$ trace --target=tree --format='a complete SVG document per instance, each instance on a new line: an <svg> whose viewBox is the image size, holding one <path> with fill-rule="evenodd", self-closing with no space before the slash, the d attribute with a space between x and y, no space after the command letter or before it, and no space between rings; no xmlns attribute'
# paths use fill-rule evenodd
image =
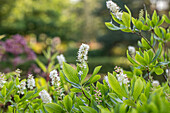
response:
<svg viewBox="0 0 170 113"><path fill-rule="evenodd" d="M70 24L69 19L65 13L64 11L65 11L69 4L70 4L68 0L13 0L15 1L9 0L3 0L1 1L0 14L0 33L3 34L14 34L19 33L24 35L26 34L33 33L37 35L44 33L51 36L61 36L62 38L66 38L67 34L65 33L69 32L70 28L68 24ZM65 30L60 30L63 29Z"/></svg>

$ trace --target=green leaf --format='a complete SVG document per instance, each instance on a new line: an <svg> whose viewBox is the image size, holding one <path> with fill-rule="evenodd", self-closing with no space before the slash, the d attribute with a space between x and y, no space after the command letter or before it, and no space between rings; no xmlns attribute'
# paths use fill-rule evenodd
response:
<svg viewBox="0 0 170 113"><path fill-rule="evenodd" d="M143 25L142 28L142 30L147 31L151 28L150 27L146 25Z"/></svg>
<svg viewBox="0 0 170 113"><path fill-rule="evenodd" d="M102 66L97 66L94 70L92 75L89 79L89 80L85 82L85 84L89 82L90 80L91 82L91 80L100 70Z"/></svg>
<svg viewBox="0 0 170 113"><path fill-rule="evenodd" d="M7 97L10 96L13 90L14 86L14 82L12 81L11 80L9 84L8 87L9 85L8 90L6 95Z"/></svg>
<svg viewBox="0 0 170 113"><path fill-rule="evenodd" d="M143 89L143 83L141 79L139 78L138 78L135 83L134 88L133 94L134 100L135 102L137 100Z"/></svg>
<svg viewBox="0 0 170 113"><path fill-rule="evenodd" d="M53 54L51 58L51 60L55 60L58 54L58 52L57 52Z"/></svg>
<svg viewBox="0 0 170 113"><path fill-rule="evenodd" d="M152 32L150 39L150 44L154 47L155 44L154 35Z"/></svg>
<svg viewBox="0 0 170 113"><path fill-rule="evenodd" d="M84 68L82 69L83 73L81 76L81 82L85 79L89 71L89 68L87 62L86 64L86 68Z"/></svg>
<svg viewBox="0 0 170 113"><path fill-rule="evenodd" d="M29 113L34 113L34 109L33 109L32 105L29 104L28 106L29 110Z"/></svg>
<svg viewBox="0 0 170 113"><path fill-rule="evenodd" d="M53 61L51 61L48 66L48 67L47 71L50 72L54 69L53 68L55 62Z"/></svg>
<svg viewBox="0 0 170 113"><path fill-rule="evenodd" d="M21 99L21 101L29 99L32 95L33 97L34 91L28 91Z"/></svg>
<svg viewBox="0 0 170 113"><path fill-rule="evenodd" d="M144 38L141 39L142 45L142 46L148 49L150 49L151 48Z"/></svg>
<svg viewBox="0 0 170 113"><path fill-rule="evenodd" d="M67 110L69 113L71 111L73 104L73 102L70 96L68 95L67 94L64 98L64 101L63 99L64 106Z"/></svg>
<svg viewBox="0 0 170 113"><path fill-rule="evenodd" d="M137 50L136 53L143 57L144 57L144 55L140 47L138 52Z"/></svg>
<svg viewBox="0 0 170 113"><path fill-rule="evenodd" d="M108 93L108 94L114 101L119 103L123 103L123 102L118 96L116 93Z"/></svg>
<svg viewBox="0 0 170 113"><path fill-rule="evenodd" d="M110 109L107 108L103 108L102 110L101 108L101 113L114 113L108 110Z"/></svg>
<svg viewBox="0 0 170 113"><path fill-rule="evenodd" d="M127 105L123 103L123 104L116 105L119 106L119 113L126 113L127 109L126 110L127 106ZM117 112L116 111L116 113L117 113Z"/></svg>
<svg viewBox="0 0 170 113"><path fill-rule="evenodd" d="M115 17L111 11L110 15L111 14L113 20L119 24L123 24L123 22Z"/></svg>
<svg viewBox="0 0 170 113"><path fill-rule="evenodd" d="M168 62L161 62L157 63L155 67L162 66L170 64L170 61L166 61Z"/></svg>
<svg viewBox="0 0 170 113"><path fill-rule="evenodd" d="M138 76L142 75L142 71L140 69L134 68L134 69L133 73L137 76Z"/></svg>
<svg viewBox="0 0 170 113"><path fill-rule="evenodd" d="M153 113L160 113L158 109L158 108L154 102L152 102L148 104L148 108L150 108L150 111Z"/></svg>
<svg viewBox="0 0 170 113"><path fill-rule="evenodd" d="M162 50L162 47L160 46L157 51L156 54L153 59L150 63L151 63L157 60L157 59L160 55Z"/></svg>
<svg viewBox="0 0 170 113"><path fill-rule="evenodd" d="M127 71L123 70L123 73L127 75L128 78L132 78L133 77L133 73L131 71Z"/></svg>
<svg viewBox="0 0 170 113"><path fill-rule="evenodd" d="M166 40L169 40L170 38L170 33L167 33L165 37Z"/></svg>
<svg viewBox="0 0 170 113"><path fill-rule="evenodd" d="M135 102L134 104L133 100L128 99L126 100L125 100L122 102L130 106L135 107L136 107Z"/></svg>
<svg viewBox="0 0 170 113"><path fill-rule="evenodd" d="M150 27L151 27L151 23L150 25L151 21L147 16L146 21L147 25Z"/></svg>
<svg viewBox="0 0 170 113"><path fill-rule="evenodd" d="M142 41L138 41L138 46L143 48L143 46L141 42Z"/></svg>
<svg viewBox="0 0 170 113"><path fill-rule="evenodd" d="M131 58L128 52L128 49L127 52L127 57L130 62L136 66L139 66L139 64Z"/></svg>
<svg viewBox="0 0 170 113"><path fill-rule="evenodd" d="M108 86L101 84L98 80L96 85L98 89L99 90L100 90L102 95L105 95L108 91Z"/></svg>
<svg viewBox="0 0 170 113"><path fill-rule="evenodd" d="M130 28L130 15L128 13L124 12L123 11L122 20L123 22L126 27Z"/></svg>
<svg viewBox="0 0 170 113"><path fill-rule="evenodd" d="M165 39L166 31L163 27L160 27L160 31L163 39L164 37Z"/></svg>
<svg viewBox="0 0 170 113"><path fill-rule="evenodd" d="M120 30L124 32L132 32L132 30L128 28L124 28L124 25L123 28L121 27L123 26L119 26L123 29Z"/></svg>
<svg viewBox="0 0 170 113"><path fill-rule="evenodd" d="M69 80L74 83L75 83L79 84L79 80L78 77L77 73L76 69L75 71L73 67L68 64L64 62L63 63L63 71L65 75L68 79Z"/></svg>
<svg viewBox="0 0 170 113"><path fill-rule="evenodd" d="M100 105L97 105L97 106L100 110L105 108L103 107L105 106Z"/></svg>
<svg viewBox="0 0 170 113"><path fill-rule="evenodd" d="M70 89L71 92L82 92L81 89L75 88Z"/></svg>
<svg viewBox="0 0 170 113"><path fill-rule="evenodd" d="M46 66L37 58L36 60L35 60L38 65L43 71L43 72L47 72Z"/></svg>
<svg viewBox="0 0 170 113"><path fill-rule="evenodd" d="M14 99L17 104L20 100L20 99L19 95L14 95Z"/></svg>
<svg viewBox="0 0 170 113"><path fill-rule="evenodd" d="M151 49L147 51L147 52L149 56L149 62L151 62L153 58L154 54L152 50Z"/></svg>
<svg viewBox="0 0 170 113"><path fill-rule="evenodd" d="M140 97L140 101L141 100L143 104L147 102L147 99L144 93L142 93Z"/></svg>
<svg viewBox="0 0 170 113"><path fill-rule="evenodd" d="M90 84L94 83L100 79L102 77L99 75L94 76L91 80L90 83Z"/></svg>
<svg viewBox="0 0 170 113"><path fill-rule="evenodd" d="M155 73L158 75L160 75L165 71L159 67L157 67L156 69L155 67Z"/></svg>
<svg viewBox="0 0 170 113"><path fill-rule="evenodd" d="M17 76L15 81L16 83L16 85L19 85L19 78Z"/></svg>
<svg viewBox="0 0 170 113"><path fill-rule="evenodd" d="M147 65L147 64L143 57L138 54L137 55L136 53L135 58L140 64L144 66Z"/></svg>
<svg viewBox="0 0 170 113"><path fill-rule="evenodd" d="M163 16L161 19L157 24L157 26L158 26L162 25L165 19Z"/></svg>
<svg viewBox="0 0 170 113"><path fill-rule="evenodd" d="M156 11L154 9L154 12L152 16L152 21L154 25L156 25L158 21L158 19Z"/></svg>
<svg viewBox="0 0 170 113"><path fill-rule="evenodd" d="M131 18L131 12L129 8L125 5L124 7L125 7L128 12Z"/></svg>
<svg viewBox="0 0 170 113"><path fill-rule="evenodd" d="M136 23L136 28L140 30L142 29L143 25L143 23L142 22L138 20Z"/></svg>
<svg viewBox="0 0 170 113"><path fill-rule="evenodd" d="M136 27L136 22L137 20L136 19L132 17L132 22Z"/></svg>
<svg viewBox="0 0 170 113"><path fill-rule="evenodd" d="M119 95L124 97L128 97L127 96L125 92L121 87L119 83L115 77L115 76L109 73L108 72L108 77L109 83L112 89Z"/></svg>
<svg viewBox="0 0 170 113"><path fill-rule="evenodd" d="M33 104L32 105L33 109L37 109L39 106L39 104L37 103ZM33 113L34 113L34 112L33 111Z"/></svg>
<svg viewBox="0 0 170 113"><path fill-rule="evenodd" d="M150 82L147 82L146 86L144 90L144 93L147 98L149 98L151 85Z"/></svg>
<svg viewBox="0 0 170 113"><path fill-rule="evenodd" d="M149 21L151 22L149 23L151 27L154 27L155 26L153 21Z"/></svg>
<svg viewBox="0 0 170 113"><path fill-rule="evenodd" d="M6 87L5 84L1 90L1 93L4 98L6 95Z"/></svg>
<svg viewBox="0 0 170 113"><path fill-rule="evenodd" d="M155 34L160 38L162 38L162 33L161 33L159 28L157 27L155 27L154 30Z"/></svg>
<svg viewBox="0 0 170 113"><path fill-rule="evenodd" d="M116 26L110 22L105 22L105 25L111 30L119 30L122 29Z"/></svg>
<svg viewBox="0 0 170 113"><path fill-rule="evenodd" d="M167 19L169 18L165 15L163 15L163 19L164 18L166 23L170 24L170 19Z"/></svg>
<svg viewBox="0 0 170 113"><path fill-rule="evenodd" d="M81 85L76 83L72 82L69 80L68 79L64 74L63 72L62 72L64 76L66 81L70 83L73 87L80 89L81 87Z"/></svg>
<svg viewBox="0 0 170 113"><path fill-rule="evenodd" d="M83 112L84 113L97 113L97 111L90 107L86 106L80 106L80 107Z"/></svg>
<svg viewBox="0 0 170 113"><path fill-rule="evenodd" d="M47 111L47 112L52 113L64 113L64 109L63 111L62 106L61 108L58 104L54 103L48 103L44 105L44 106Z"/></svg>
<svg viewBox="0 0 170 113"><path fill-rule="evenodd" d="M148 53L145 51L144 52L144 58L145 62L147 62L148 65L150 62Z"/></svg>

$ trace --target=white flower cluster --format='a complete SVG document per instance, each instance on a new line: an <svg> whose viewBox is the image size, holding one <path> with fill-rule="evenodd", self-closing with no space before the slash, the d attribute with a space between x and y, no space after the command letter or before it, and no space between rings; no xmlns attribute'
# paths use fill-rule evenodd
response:
<svg viewBox="0 0 170 113"><path fill-rule="evenodd" d="M89 45L85 44L82 44L79 49L78 53L78 57L77 57L79 62L82 64L79 66L86 68L85 60L86 62L87 60L87 56L89 48Z"/></svg>
<svg viewBox="0 0 170 113"><path fill-rule="evenodd" d="M113 14L120 20L122 19L122 15L124 14L120 11L119 12L120 8L121 7L117 6L117 4L110 0L108 1L106 1L106 5L109 10L110 8L110 12L111 10Z"/></svg>
<svg viewBox="0 0 170 113"><path fill-rule="evenodd" d="M52 85L55 86L59 87L60 85L60 76L59 78L57 70L53 70L52 72L51 70L49 77L50 77L52 81L51 82Z"/></svg>
<svg viewBox="0 0 170 113"><path fill-rule="evenodd" d="M65 58L63 54L61 54L57 56L57 58L61 68L63 67L63 62L66 62Z"/></svg>
<svg viewBox="0 0 170 113"><path fill-rule="evenodd" d="M51 103L52 101L52 99L46 90L42 90L39 94L39 95L41 98L43 102L44 103Z"/></svg>
<svg viewBox="0 0 170 113"><path fill-rule="evenodd" d="M27 85L28 88L33 89L34 86L35 88L35 81L33 76L31 75L33 74L29 74L28 76Z"/></svg>
<svg viewBox="0 0 170 113"><path fill-rule="evenodd" d="M127 75L123 73L123 71L115 76L117 77L117 78L120 84L122 84L122 83L127 85L130 81L128 80Z"/></svg>
<svg viewBox="0 0 170 113"><path fill-rule="evenodd" d="M17 93L25 94L24 93L25 88L26 90L26 81L21 81L21 82L18 86L17 84L17 88L19 88L19 91Z"/></svg>
<svg viewBox="0 0 170 113"><path fill-rule="evenodd" d="M51 79L51 83L54 87L55 86L56 89L54 90L56 90L59 97L59 98L63 99L62 98L64 94L64 92L63 94L64 90L61 85L60 76L59 78L58 74L56 70L52 70L54 71L51 71L49 76Z"/></svg>
<svg viewBox="0 0 170 113"><path fill-rule="evenodd" d="M159 81L158 80L154 80L152 83L152 86L155 87L159 86Z"/></svg>
<svg viewBox="0 0 170 113"><path fill-rule="evenodd" d="M115 69L114 67L116 74L117 72L116 76L118 81L119 81L120 85L125 84L129 86L128 84L130 81L128 79L127 75L123 73L123 69L121 69L121 68L116 66Z"/></svg>
<svg viewBox="0 0 170 113"><path fill-rule="evenodd" d="M3 86L6 82L6 80L5 75L0 73L0 88L4 87Z"/></svg>

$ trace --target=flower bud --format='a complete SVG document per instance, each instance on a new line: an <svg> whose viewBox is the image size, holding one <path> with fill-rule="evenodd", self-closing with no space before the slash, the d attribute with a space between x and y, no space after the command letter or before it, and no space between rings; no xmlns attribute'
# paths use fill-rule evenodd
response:
<svg viewBox="0 0 170 113"><path fill-rule="evenodd" d="M129 49L130 54L134 55L136 51L134 46L128 46L128 51Z"/></svg>
<svg viewBox="0 0 170 113"><path fill-rule="evenodd" d="M152 86L155 87L159 86L159 81L158 80L154 80L152 83Z"/></svg>

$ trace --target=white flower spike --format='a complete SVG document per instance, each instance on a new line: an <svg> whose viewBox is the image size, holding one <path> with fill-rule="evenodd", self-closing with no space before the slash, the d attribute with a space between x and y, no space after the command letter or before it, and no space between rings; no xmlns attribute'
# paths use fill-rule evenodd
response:
<svg viewBox="0 0 170 113"><path fill-rule="evenodd" d="M42 90L39 94L44 104L45 103L51 103L52 101L52 99L46 90Z"/></svg>
<svg viewBox="0 0 170 113"><path fill-rule="evenodd" d="M61 68L63 67L63 62L66 62L65 58L63 54L61 54L57 56L57 58Z"/></svg>
<svg viewBox="0 0 170 113"><path fill-rule="evenodd" d="M33 76L31 75L33 74L29 74L28 76L27 85L28 88L33 89L35 86L35 81Z"/></svg>
<svg viewBox="0 0 170 113"><path fill-rule="evenodd" d="M4 87L3 86L6 82L6 80L5 75L0 73L0 88Z"/></svg>
<svg viewBox="0 0 170 113"><path fill-rule="evenodd" d="M87 56L89 48L90 48L89 45L85 44L82 44L79 49L78 53L78 57L77 57L79 62L81 63L81 67L87 68L86 67L85 61L87 61Z"/></svg>
<svg viewBox="0 0 170 113"><path fill-rule="evenodd" d="M16 93L21 93L23 96L24 92L25 88L26 90L26 81L20 81L22 82L18 85L17 86L19 89L20 90Z"/></svg>

